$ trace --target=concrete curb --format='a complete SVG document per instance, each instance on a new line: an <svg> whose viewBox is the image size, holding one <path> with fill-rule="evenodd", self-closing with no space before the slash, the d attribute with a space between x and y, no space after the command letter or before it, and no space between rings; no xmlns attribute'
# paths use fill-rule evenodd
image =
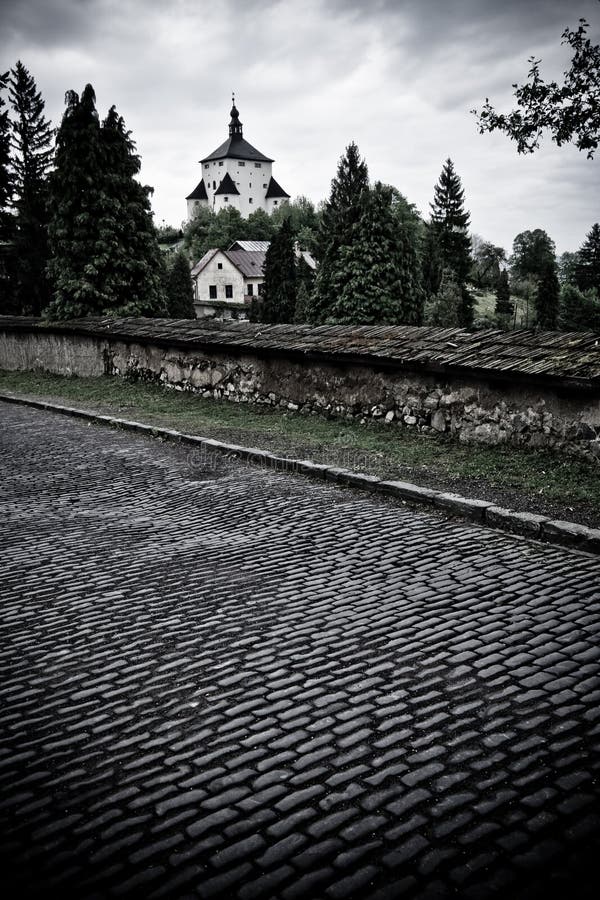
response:
<svg viewBox="0 0 600 900"><path fill-rule="evenodd" d="M374 476L303 460L281 457L266 451L182 433L175 430L136 422L90 411L0 392L0 401L28 406L168 440L188 444L202 449L231 455L249 462L279 471L299 474L373 492L390 495L410 503L429 506L492 528L594 554L600 555L600 530L562 520L552 520L544 516L497 507L491 502L467 498L451 493L447 493L401 481L383 480Z"/></svg>

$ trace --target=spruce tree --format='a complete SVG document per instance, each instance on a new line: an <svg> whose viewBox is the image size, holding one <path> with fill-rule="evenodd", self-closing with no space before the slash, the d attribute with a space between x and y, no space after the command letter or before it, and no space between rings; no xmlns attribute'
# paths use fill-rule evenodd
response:
<svg viewBox="0 0 600 900"><path fill-rule="evenodd" d="M52 131L50 123L44 117L44 102L33 78L19 60L10 73L10 98L14 116L12 124L13 133L12 137L16 224L15 245L17 300L22 311L39 315L50 299L50 290L46 272L48 257L47 227L48 223L48 201L47 180L52 157Z"/></svg>
<svg viewBox="0 0 600 900"><path fill-rule="evenodd" d="M264 284L260 307L260 320L269 323L290 323L294 321L297 297L296 264L294 249L294 237L292 231L290 219L286 218L272 240L266 254L264 268Z"/></svg>
<svg viewBox="0 0 600 900"><path fill-rule="evenodd" d="M428 306L426 320L428 324L445 328L456 328L462 326L461 318L462 292L455 273L451 268L444 268L438 292L431 298Z"/></svg>
<svg viewBox="0 0 600 900"><path fill-rule="evenodd" d="M567 283L562 287L560 295L560 313L559 320L561 329L568 331L600 331L600 300L597 293L592 289L585 292L580 291L575 285Z"/></svg>
<svg viewBox="0 0 600 900"><path fill-rule="evenodd" d="M12 198L12 176L10 164L10 123L3 92L7 89L9 80L9 73L0 74L0 314L13 314L18 312L15 301L15 289L13 239L14 234L13 217L10 212L10 205Z"/></svg>
<svg viewBox="0 0 600 900"><path fill-rule="evenodd" d="M187 257L183 252L178 252L168 266L166 278L167 315L171 318L191 319L196 318L193 299L194 298L192 281L190 273L190 268Z"/></svg>
<svg viewBox="0 0 600 900"><path fill-rule="evenodd" d="M596 223L592 227L578 253L578 258L575 272L576 284L583 291L593 288L600 294L600 224Z"/></svg>
<svg viewBox="0 0 600 900"><path fill-rule="evenodd" d="M442 269L449 268L453 270L461 292L461 301L459 315L461 326L468 327L473 323L473 299L465 286L472 264L470 251L471 243L468 231L470 215L464 208L464 192L460 178L455 171L452 160L448 158L444 164L439 180L434 189L434 201L431 205L431 214L432 238L437 243Z"/></svg>
<svg viewBox="0 0 600 900"><path fill-rule="evenodd" d="M345 284L344 272L341 263L344 248L348 248L354 238L354 230L360 218L362 207L362 197L369 187L367 164L360 157L359 150L354 142L347 147L345 155L339 161L336 177L332 181L330 195L323 207L316 240L315 252L319 261L319 267L311 300L310 316L313 323L325 322L329 317L331 308L337 301L333 293L335 281L337 291Z"/></svg>
<svg viewBox="0 0 600 900"><path fill-rule="evenodd" d="M88 84L80 97L74 92L67 94L67 107L57 136L55 170L50 180L50 205L52 215L49 228L51 258L49 267L55 293L47 312L53 317L66 318L90 315L156 315L164 311L161 271L162 262L151 214L148 189L134 180L141 167L130 136L113 106L102 126L96 113L94 89Z"/></svg>
<svg viewBox="0 0 600 900"><path fill-rule="evenodd" d="M393 209L394 191L388 186L376 183L374 187L364 192L361 197L360 214L352 229L351 238L340 250L339 264L332 280L333 302L327 321L338 324L398 324L420 322L420 285L418 281L418 266L411 257L412 244L408 230L400 227Z"/></svg>
<svg viewBox="0 0 600 900"><path fill-rule="evenodd" d="M508 273L504 268L500 273L496 290L496 294L495 313L501 324L507 327L514 310L513 304L510 299L510 291Z"/></svg>
<svg viewBox="0 0 600 900"><path fill-rule="evenodd" d="M557 274L557 268L555 263L551 263L547 267L539 281L535 300L536 322L537 327L543 330L553 330L557 329L560 300L560 287Z"/></svg>

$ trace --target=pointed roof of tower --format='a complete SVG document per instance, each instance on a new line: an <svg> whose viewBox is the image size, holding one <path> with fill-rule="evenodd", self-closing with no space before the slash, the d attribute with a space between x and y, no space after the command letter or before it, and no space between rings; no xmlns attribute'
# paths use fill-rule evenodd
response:
<svg viewBox="0 0 600 900"><path fill-rule="evenodd" d="M215 195L227 194L230 195L236 195L240 193L236 185L227 172L223 178L221 182L215 192Z"/></svg>
<svg viewBox="0 0 600 900"><path fill-rule="evenodd" d="M188 200L208 200L208 197L205 184L203 178L199 183L194 189L185 199Z"/></svg>
<svg viewBox="0 0 600 900"><path fill-rule="evenodd" d="M265 197L268 198L288 198L291 196L286 192L284 190L272 176L270 179Z"/></svg>
<svg viewBox="0 0 600 900"><path fill-rule="evenodd" d="M260 162L273 162L274 160L265 156L250 144L243 137L243 128L242 123L239 119L239 112L235 105L235 99L232 97L232 106L230 114L231 117L229 125L229 138L212 153L199 161L202 163L230 158Z"/></svg>

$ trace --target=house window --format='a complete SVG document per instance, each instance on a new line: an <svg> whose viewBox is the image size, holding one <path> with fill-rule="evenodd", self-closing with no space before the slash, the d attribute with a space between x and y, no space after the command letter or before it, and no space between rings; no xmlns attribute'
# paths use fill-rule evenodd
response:
<svg viewBox="0 0 600 900"><path fill-rule="evenodd" d="M257 286L258 291L258 295L261 296L263 295L263 283L259 283Z"/></svg>
<svg viewBox="0 0 600 900"><path fill-rule="evenodd" d="M260 163L256 163L254 164L256 168L262 168L262 164Z"/></svg>
<svg viewBox="0 0 600 900"><path fill-rule="evenodd" d="M247 286L246 292L248 296L253 296L253 285L252 283L248 283Z"/></svg>
<svg viewBox="0 0 600 900"><path fill-rule="evenodd" d="M243 161L239 161L238 164L241 167L245 167L245 162Z"/></svg>
<svg viewBox="0 0 600 900"><path fill-rule="evenodd" d="M209 285L209 299L217 299L217 286L215 285Z"/></svg>
<svg viewBox="0 0 600 900"><path fill-rule="evenodd" d="M223 265L220 261L217 265L218 269L222 269L223 267Z"/></svg>
<svg viewBox="0 0 600 900"><path fill-rule="evenodd" d="M225 285L225 295L226 299L233 299L233 286L231 285Z"/></svg>

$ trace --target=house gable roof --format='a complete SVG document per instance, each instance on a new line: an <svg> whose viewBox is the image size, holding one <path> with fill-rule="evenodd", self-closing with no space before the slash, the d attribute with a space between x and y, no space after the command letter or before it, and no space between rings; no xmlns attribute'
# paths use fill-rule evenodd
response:
<svg viewBox="0 0 600 900"><path fill-rule="evenodd" d="M208 251L194 267L191 271L191 275L194 279L205 269L208 264L217 254L222 254L245 278L262 278L266 253L259 251L229 250L225 251L218 248L213 248Z"/></svg>
<svg viewBox="0 0 600 900"><path fill-rule="evenodd" d="M203 178L199 183L194 189L185 199L188 200L208 200L208 197L205 184Z"/></svg>
<svg viewBox="0 0 600 900"><path fill-rule="evenodd" d="M286 192L285 192L273 177L271 177L269 183L265 197L266 199L273 198L288 198L291 196Z"/></svg>
<svg viewBox="0 0 600 900"><path fill-rule="evenodd" d="M240 240L242 241L235 241L228 249L228 251L234 251L239 250L247 252L254 251L266 252L269 248L270 242L266 241Z"/></svg>
<svg viewBox="0 0 600 900"><path fill-rule="evenodd" d="M221 182L215 192L215 195L239 195L240 192L229 174L230 173L226 173L223 178Z"/></svg>

